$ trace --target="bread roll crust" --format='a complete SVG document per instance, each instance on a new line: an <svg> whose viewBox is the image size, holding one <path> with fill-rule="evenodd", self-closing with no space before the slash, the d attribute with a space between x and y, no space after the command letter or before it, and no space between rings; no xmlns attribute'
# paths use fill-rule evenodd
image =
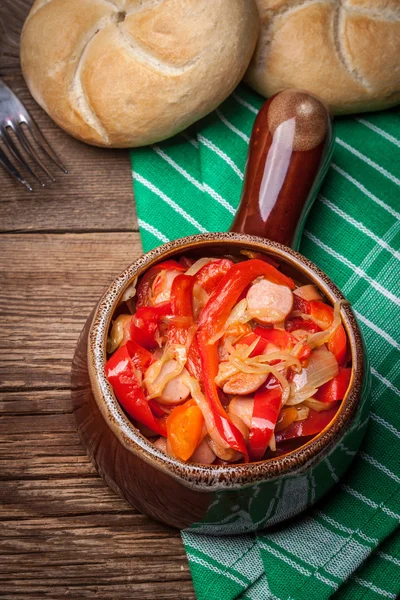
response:
<svg viewBox="0 0 400 600"><path fill-rule="evenodd" d="M261 22L261 32L255 53L245 78L253 88L267 97L289 87L303 88L321 97L328 105L332 113L337 114L376 110L393 106L400 102L400 1L394 0L257 0Z"/></svg>
<svg viewBox="0 0 400 600"><path fill-rule="evenodd" d="M99 146L130 147L153 143L175 134L211 111L227 97L243 76L255 47L259 25L257 8L253 0L163 0L36 0L24 26L21 41L21 64L26 81L34 98L62 128L80 140Z"/></svg>

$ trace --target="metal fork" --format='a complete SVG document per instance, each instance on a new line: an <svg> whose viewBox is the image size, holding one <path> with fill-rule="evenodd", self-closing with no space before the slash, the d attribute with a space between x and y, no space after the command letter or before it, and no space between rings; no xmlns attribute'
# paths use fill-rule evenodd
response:
<svg viewBox="0 0 400 600"><path fill-rule="evenodd" d="M0 145L0 163L14 178L25 186L28 190L32 191L32 187L23 177L17 167L24 167L42 186L46 185L28 163L21 152L21 148L35 165L54 182L55 179L42 160L26 134L23 125L27 128L41 151L61 170L67 175L68 172L40 131L33 118L12 91L0 79L0 138L8 151L8 156ZM21 147L19 149L8 131L12 130Z"/></svg>

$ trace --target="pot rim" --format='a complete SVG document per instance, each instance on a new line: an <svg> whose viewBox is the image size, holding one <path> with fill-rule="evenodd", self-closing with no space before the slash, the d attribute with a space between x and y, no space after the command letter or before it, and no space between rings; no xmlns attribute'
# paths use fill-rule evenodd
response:
<svg viewBox="0 0 400 600"><path fill-rule="evenodd" d="M365 360L361 333L349 304L341 307L342 320L348 337L352 356L352 373L348 390L334 418L326 428L301 447L280 457L243 464L221 465L206 465L186 463L159 450L131 423L117 400L105 374L107 334L113 313L123 293L136 277L140 277L151 265L176 255L222 243L227 245L227 254L231 254L233 249L244 248L269 254L300 272L317 286L332 304L336 301L345 300L344 296L331 280L314 264L294 250L278 243L262 238L245 234L229 232L199 234L178 239L158 247L143 255L130 265L111 283L96 307L89 332L88 355L88 370L94 398L105 421L125 448L157 469L167 473L188 487L209 492L225 488L236 489L246 485L274 479L287 474L295 474L306 469L327 454L351 426L361 395L365 366Z"/></svg>

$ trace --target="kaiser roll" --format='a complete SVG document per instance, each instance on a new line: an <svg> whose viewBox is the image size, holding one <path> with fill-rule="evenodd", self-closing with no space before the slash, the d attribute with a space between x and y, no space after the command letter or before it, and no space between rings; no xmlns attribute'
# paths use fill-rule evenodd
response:
<svg viewBox="0 0 400 600"><path fill-rule="evenodd" d="M340 114L383 109L400 103L400 0L257 0L261 23L261 31L255 54L246 75L246 79L253 88L267 97L289 87L304 88L316 94L326 102L333 113Z"/></svg>
<svg viewBox="0 0 400 600"><path fill-rule="evenodd" d="M21 39L21 62L24 75L32 95L55 122L72 135L85 142L100 146L125 147L145 145L167 138L182 130L217 107L231 92L242 78L255 48L259 27L257 8L254 0L36 0L24 26Z"/></svg>

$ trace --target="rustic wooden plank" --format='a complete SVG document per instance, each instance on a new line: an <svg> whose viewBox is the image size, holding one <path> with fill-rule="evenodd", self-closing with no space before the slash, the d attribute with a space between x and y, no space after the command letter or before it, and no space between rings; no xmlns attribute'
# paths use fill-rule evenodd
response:
<svg viewBox="0 0 400 600"><path fill-rule="evenodd" d="M10 480L17 481L48 478L49 477L63 478L78 477L96 477L96 471L89 461L79 439L70 401L70 397L66 399L65 407L66 411L60 414L45 414L41 412L28 414L4 414L0 419L0 437L1 441L0 464L0 480ZM56 390L36 393L36 398L46 395L51 396ZM27 456L31 456L32 460L27 461ZM0 406L6 403L0 401Z"/></svg>
<svg viewBox="0 0 400 600"><path fill-rule="evenodd" d="M96 477L96 471L89 461L77 435L75 422L72 414L67 415L38 415L1 417L0 422L0 439L2 440L0 458L0 480L22 481L52 477L61 478L80 477ZM26 460L29 456L33 460ZM21 422L20 426L15 424Z"/></svg>
<svg viewBox="0 0 400 600"><path fill-rule="evenodd" d="M0 518L2 522L2 547L5 542L4 534L5 526L3 522L30 519L44 519L54 516L68 517L70 515L82 514L86 515L114 513L118 511L134 510L106 486L102 479L94 475L87 478L79 477L62 477L60 472L60 477L55 477L27 480L2 480L1 485L0 496L2 500L0 510ZM32 454L26 458L26 463L34 463L36 459L34 448ZM37 523L36 531L39 535L40 523ZM109 523L113 521L104 517ZM144 522L146 517L140 516Z"/></svg>
<svg viewBox="0 0 400 600"><path fill-rule="evenodd" d="M29 596L59 598L63 594L76 598L92 598L96 591L99 598L193 598L190 576L179 534L154 522L146 522L143 516L131 512L127 513L83 515L67 517L36 518L3 522L3 547L0 553L2 565L0 577L2 596L9 593L12 598Z"/></svg>
<svg viewBox="0 0 400 600"><path fill-rule="evenodd" d="M70 390L69 389L52 389L48 391L27 391L13 390L2 393L0 405L0 416L7 415L11 415L20 417L24 415L41 415L67 413L71 411L70 398Z"/></svg>
<svg viewBox="0 0 400 600"><path fill-rule="evenodd" d="M152 574L148 574L148 581L140 582L133 581L132 576L120 581L114 576L107 581L96 579L96 582L81 586L72 582L68 585L58 585L58 579L50 580L51 586L47 587L41 582L35 585L30 578L24 580L10 579L8 587L2 586L3 592L2 597L6 600L22 600L27 598L59 600L64 597L71 598L75 600L98 599L126 600L132 598L140 598L140 600L152 600L156 599L173 600L193 600L194 596L191 590L191 585L189 581L184 582L180 581L176 582L171 581L155 582L151 579ZM131 562L131 568L134 573L138 564Z"/></svg>
<svg viewBox="0 0 400 600"><path fill-rule="evenodd" d="M20 70L19 51L19 39L21 30L25 19L29 12L30 8L34 0L3 0L0 5L0 74L17 72Z"/></svg>
<svg viewBox="0 0 400 600"><path fill-rule="evenodd" d="M3 285L0 303L0 368L2 393L0 404L0 525L1 529L0 550L0 583L3 597L15 600L19 598L50 598L56 600L65 595L78 600L97 597L102 599L151 598L193 600L194 594L186 559L178 533L141 515L111 491L97 474L79 441L71 408L69 384L71 360L78 335L85 320L107 283L142 252L138 233L103 233L95 234L3 234L0 238L0 277Z"/></svg>
<svg viewBox="0 0 400 600"><path fill-rule="evenodd" d="M0 167L0 231L113 231L137 231L137 221L133 198L133 190L129 154L126 150L101 149L86 145L72 138L56 126L47 115L35 102L28 92L22 75L18 74L4 77L4 81L10 86L34 117L42 131L69 170L68 176L54 168L50 168L56 178L56 183L49 182L43 189L26 173L27 178L33 186L33 192L29 192L7 174L4 169ZM0 66L0 78L2 74Z"/></svg>
<svg viewBox="0 0 400 600"><path fill-rule="evenodd" d="M83 325L108 283L129 264L141 254L141 245L138 233L103 233L97 234L0 235L0 276L2 283L2 292L0 300L0 389L51 388L69 387L70 381L70 367L75 346Z"/></svg>

